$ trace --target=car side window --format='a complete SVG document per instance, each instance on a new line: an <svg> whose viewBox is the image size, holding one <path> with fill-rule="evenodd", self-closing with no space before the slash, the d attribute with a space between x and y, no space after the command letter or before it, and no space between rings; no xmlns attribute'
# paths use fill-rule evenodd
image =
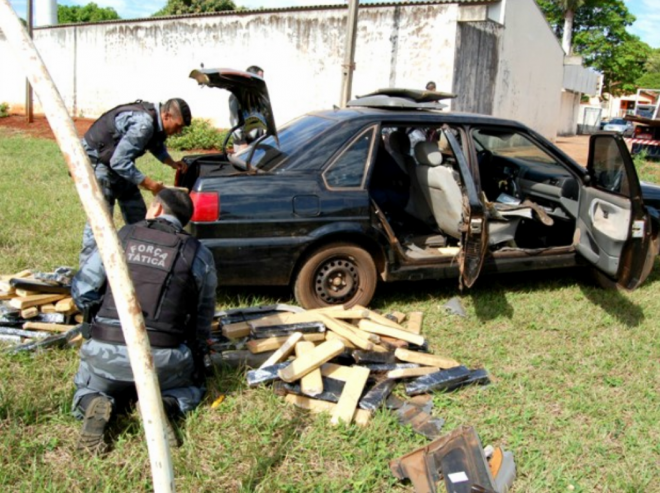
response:
<svg viewBox="0 0 660 493"><path fill-rule="evenodd" d="M369 160L374 139L374 128L370 128L362 133L348 145L324 173L324 179L328 188L358 188L363 187L366 167Z"/></svg>
<svg viewBox="0 0 660 493"><path fill-rule="evenodd" d="M629 184L624 162L616 142L611 138L599 138L595 143L593 150L593 161L592 174L593 184L599 188L611 192L626 196L630 195Z"/></svg>

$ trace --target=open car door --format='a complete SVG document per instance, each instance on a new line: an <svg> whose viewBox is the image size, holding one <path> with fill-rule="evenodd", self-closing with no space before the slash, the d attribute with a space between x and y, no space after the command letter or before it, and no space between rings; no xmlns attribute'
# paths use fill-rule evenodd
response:
<svg viewBox="0 0 660 493"><path fill-rule="evenodd" d="M644 267L651 242L649 218L643 203L640 183L632 160L623 140L619 135L607 134L599 134L591 136L588 166L589 182L581 189L577 225L574 242L579 253L599 270L614 281L621 287L631 290L640 285L646 275Z"/></svg>
<svg viewBox="0 0 660 493"><path fill-rule="evenodd" d="M460 272L459 283L460 288L464 286L470 288L475 282L482 268L488 247L488 233L487 222L484 205L479 198L467 161L457 140L449 127L445 125L442 130L456 158L464 190L463 219L461 238L461 252L459 258L459 268Z"/></svg>

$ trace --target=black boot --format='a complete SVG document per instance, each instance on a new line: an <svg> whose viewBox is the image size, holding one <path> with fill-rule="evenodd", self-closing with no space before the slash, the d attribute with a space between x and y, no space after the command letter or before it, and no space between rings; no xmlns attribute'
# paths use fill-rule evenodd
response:
<svg viewBox="0 0 660 493"><path fill-rule="evenodd" d="M81 409L85 412L77 446L78 450L85 450L93 454L103 454L107 449L107 445L104 441L104 432L112 413L112 403L108 398L100 394L91 394L83 397L80 404Z"/></svg>
<svg viewBox="0 0 660 493"><path fill-rule="evenodd" d="M168 396L163 398L163 405L165 413L165 420L164 424L165 428L165 432L168 443L171 448L177 448L181 446L181 444L173 424L173 421L181 415L177 400L172 397ZM140 403L139 400L136 404L139 414L141 415Z"/></svg>
<svg viewBox="0 0 660 493"><path fill-rule="evenodd" d="M163 397L163 404L166 417L165 429L168 442L171 448L177 448L181 446L181 443L174 427L174 422L178 420L182 415L177 399L170 396Z"/></svg>

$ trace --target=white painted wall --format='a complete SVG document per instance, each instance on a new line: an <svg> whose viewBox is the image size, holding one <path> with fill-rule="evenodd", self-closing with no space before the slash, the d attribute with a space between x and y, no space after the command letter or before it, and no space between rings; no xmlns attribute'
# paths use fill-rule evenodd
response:
<svg viewBox="0 0 660 493"><path fill-rule="evenodd" d="M281 124L307 111L331 107L339 102L347 8L326 8L315 10L264 12L131 22L91 24L34 30L35 41L71 113L76 116L95 117L117 104L135 100L163 101L171 97L182 97L188 101L195 117L209 118L220 127L229 126L226 91L198 87L188 74L202 63L208 68L228 67L244 69L254 64L264 68L277 124ZM428 80L435 80L440 90L450 90L458 4L398 7L377 7L361 8L358 19L358 35L353 94L364 94L380 88L393 86L423 88ZM0 78L0 101L8 101L15 111L21 111L24 103L24 85L22 73L7 44L0 39L0 56L8 76Z"/></svg>
<svg viewBox="0 0 660 493"><path fill-rule="evenodd" d="M171 97L182 97L189 102L195 117L208 118L219 127L229 127L226 91L199 87L187 75L202 62L206 68L261 66L265 71L277 125L308 111L331 107L339 102L347 7L340 6L296 10L260 11L180 18L114 22L35 29L35 41L71 113L76 116L95 117L115 105L135 100L163 101ZM453 77L457 56L479 56L475 53L456 53L457 22L462 19L486 19L496 13L505 23L501 42L493 105L495 116L520 120L552 139L559 128L563 69L563 52L534 0L503 1L503 8L450 4L384 6L364 4L359 10L353 95L361 95L383 87L423 88L428 80L434 80L441 91L453 92ZM9 102L13 111L23 111L25 85L23 73L0 32L0 102Z"/></svg>
<svg viewBox="0 0 660 493"><path fill-rule="evenodd" d="M502 35L498 78L495 82L496 86L493 112L495 116L514 119L523 122L548 138L554 138L560 125L560 114L563 73L563 51L534 0L507 1L504 16L505 29Z"/></svg>
<svg viewBox="0 0 660 493"><path fill-rule="evenodd" d="M558 135L575 135L577 131L578 119L581 97L580 93L576 93L568 91L564 91L561 95L560 126L557 131Z"/></svg>

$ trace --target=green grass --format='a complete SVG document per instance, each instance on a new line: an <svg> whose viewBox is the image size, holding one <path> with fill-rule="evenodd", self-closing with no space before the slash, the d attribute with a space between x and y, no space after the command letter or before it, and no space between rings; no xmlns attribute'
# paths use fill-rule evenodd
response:
<svg viewBox="0 0 660 493"><path fill-rule="evenodd" d="M452 357L471 367L485 366L493 377L490 386L434 395L434 414L446 418L446 431L463 424L475 426L484 444L502 445L514 452L518 473L513 492L658 492L658 464L660 460L660 359L658 354L660 299L660 276L657 268L643 287L632 293L599 290L584 274L568 271L487 277L461 296L467 318L448 315L442 305L458 294L455 281L408 283L379 286L372 309L425 312L424 331L434 352ZM268 388L247 389L243 373L221 369L209 382L209 396L184 424L184 447L173 452L177 491L190 492L358 492L413 491L410 485L397 482L389 471L389 461L427 443L426 439L399 425L389 412L380 410L367 428L330 426L327 416L313 416L288 406ZM104 459L79 456L74 447L80 424L69 414L78 354L73 350L53 350L32 355L0 356L0 492L150 491L151 479L148 457L139 421L135 413L123 417L112 427L114 450ZM85 216L55 143L0 132L0 209L3 219L0 234L0 275L28 268L49 270L60 265L75 265ZM279 301L293 303L287 289L239 289L219 291L219 308ZM171 170L145 156L138 165L151 176L171 182ZM212 410L209 403L222 393L228 396L220 407ZM649 164L640 174L654 176L654 165Z"/></svg>

